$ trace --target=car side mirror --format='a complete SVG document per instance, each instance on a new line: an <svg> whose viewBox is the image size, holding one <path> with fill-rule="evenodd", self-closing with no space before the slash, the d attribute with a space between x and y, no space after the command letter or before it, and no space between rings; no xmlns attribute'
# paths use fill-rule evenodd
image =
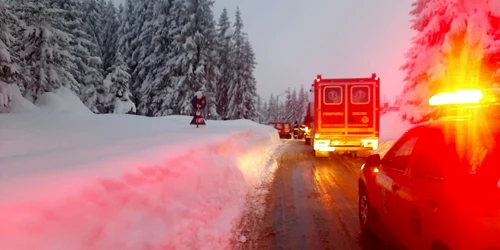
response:
<svg viewBox="0 0 500 250"><path fill-rule="evenodd" d="M371 155L366 158L365 167L376 167L380 166L381 163L381 159L380 154L374 154L372 155Z"/></svg>

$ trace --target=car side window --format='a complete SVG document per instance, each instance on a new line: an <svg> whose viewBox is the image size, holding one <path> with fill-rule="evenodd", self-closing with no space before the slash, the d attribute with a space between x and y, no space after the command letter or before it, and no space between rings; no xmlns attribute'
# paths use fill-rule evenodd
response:
<svg viewBox="0 0 500 250"><path fill-rule="evenodd" d="M447 163L447 159L443 155L448 155L446 150L449 148L446 144L443 132L437 128L430 128L423 132L415 151L415 160L411 167L410 173L412 177L440 180L444 177L444 168Z"/></svg>
<svg viewBox="0 0 500 250"><path fill-rule="evenodd" d="M410 130L399 140L397 141L395 145L387 154L383 159L383 166L396 171L404 172L407 168L411 158L413 151L418 140L417 130Z"/></svg>

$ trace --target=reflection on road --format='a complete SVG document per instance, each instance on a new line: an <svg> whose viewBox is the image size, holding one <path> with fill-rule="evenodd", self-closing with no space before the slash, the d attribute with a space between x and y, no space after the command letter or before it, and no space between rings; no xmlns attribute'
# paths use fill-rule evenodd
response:
<svg viewBox="0 0 500 250"><path fill-rule="evenodd" d="M375 237L362 238L360 232L358 214L358 194L357 179L363 160L342 156L333 155L329 158L315 158L310 147L299 141L290 141L285 151L278 158L278 167L274 181L270 187L266 202L266 208L262 217L250 212L245 219L247 222L244 231L247 241L238 248L243 249L336 249L340 250L359 249L373 250L390 249Z"/></svg>

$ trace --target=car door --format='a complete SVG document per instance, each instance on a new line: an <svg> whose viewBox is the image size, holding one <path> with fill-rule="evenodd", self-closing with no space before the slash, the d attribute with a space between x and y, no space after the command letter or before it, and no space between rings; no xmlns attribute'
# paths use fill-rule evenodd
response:
<svg viewBox="0 0 500 250"><path fill-rule="evenodd" d="M408 202L404 202L400 208L403 216L401 221L402 225L402 237L401 241L412 249L430 249L431 243L437 240L442 240L441 230L439 220L444 217L442 212L446 212L444 173L445 167L449 164L448 159L451 155L451 150L446 144L443 132L438 128L426 128L422 132L414 151L414 159L408 168L407 191Z"/></svg>
<svg viewBox="0 0 500 250"><path fill-rule="evenodd" d="M404 217L400 208L406 199L405 195L407 179L408 179L407 172L408 167L412 160L412 152L418 140L418 135L421 128L417 127L410 130L401 137L382 159L381 170L376 178L377 184L380 186L382 194L382 205L381 218L383 222L394 235L399 239L401 236L401 221Z"/></svg>

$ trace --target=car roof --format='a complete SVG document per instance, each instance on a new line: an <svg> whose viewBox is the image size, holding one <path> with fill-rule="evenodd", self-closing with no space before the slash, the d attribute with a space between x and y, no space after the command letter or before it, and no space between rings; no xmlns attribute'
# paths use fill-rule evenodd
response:
<svg viewBox="0 0 500 250"><path fill-rule="evenodd" d="M462 126L467 123L474 122L476 122L476 120L472 118L468 117L446 117L436 120L429 121L421 123L413 127L414 128L435 128L445 132L445 128L454 130L457 126L461 125ZM487 121L486 121L489 125L493 126L489 126L496 134L500 133L500 119L492 119ZM479 128L483 128L481 127L479 126ZM476 127L478 126L473 126Z"/></svg>

